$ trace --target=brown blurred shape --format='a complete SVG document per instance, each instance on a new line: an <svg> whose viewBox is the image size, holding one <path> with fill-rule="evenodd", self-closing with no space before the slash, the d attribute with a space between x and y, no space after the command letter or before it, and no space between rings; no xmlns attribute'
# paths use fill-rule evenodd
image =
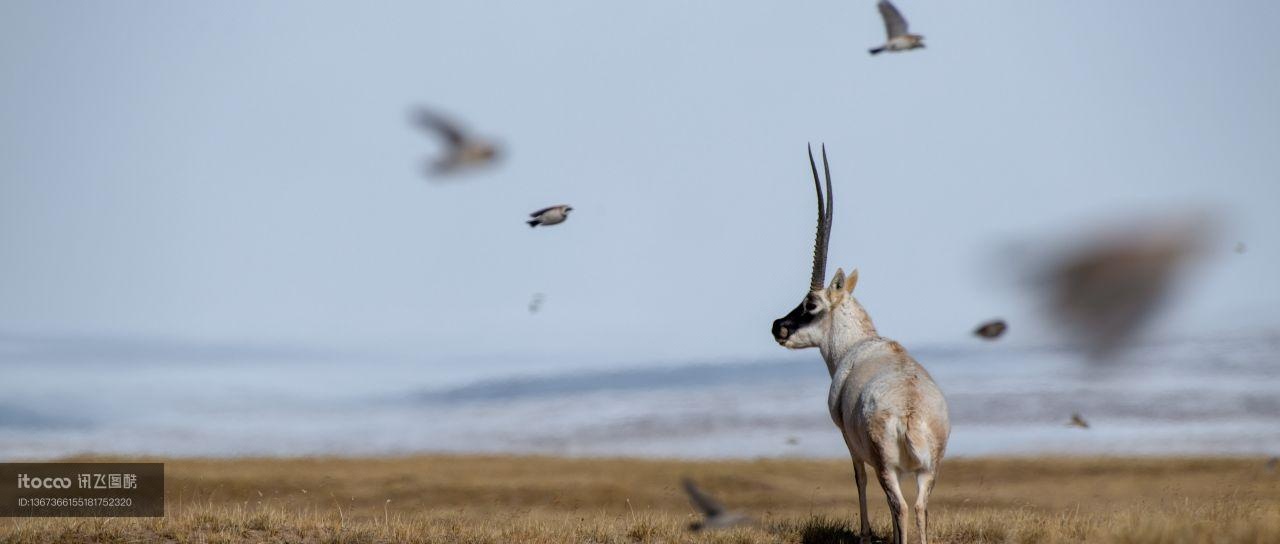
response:
<svg viewBox="0 0 1280 544"><path fill-rule="evenodd" d="M419 107L412 112L412 122L422 130L437 135L445 147L444 153L428 166L428 172L436 176L447 175L464 170L494 163L501 154L499 146L494 142L477 137L464 130L461 125L432 110Z"/></svg>
<svg viewBox="0 0 1280 544"><path fill-rule="evenodd" d="M1005 333L1008 327L1004 320L997 319L984 323L974 330L973 334L982 338L989 340L993 340L999 337Z"/></svg>
<svg viewBox="0 0 1280 544"><path fill-rule="evenodd" d="M1047 300L1048 310L1054 321L1095 360L1105 358L1127 344L1141 327L1147 323L1172 292L1177 274L1198 256L1212 229L1210 218L1203 214L1174 216L1133 224L1123 229L1116 228L1083 240L1044 262L1035 274L1038 286Z"/></svg>
<svg viewBox="0 0 1280 544"><path fill-rule="evenodd" d="M720 502L703 491L689 478L683 478L682 483L691 503L705 518L701 521L694 522L689 525L690 530L695 531L723 529L752 524L753 520L748 516L739 512L726 510Z"/></svg>

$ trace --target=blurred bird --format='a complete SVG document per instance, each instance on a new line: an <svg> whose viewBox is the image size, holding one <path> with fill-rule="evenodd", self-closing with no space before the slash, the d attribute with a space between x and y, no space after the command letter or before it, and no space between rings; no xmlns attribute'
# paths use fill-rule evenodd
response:
<svg viewBox="0 0 1280 544"><path fill-rule="evenodd" d="M1246 244L1242 242L1238 242L1234 249L1235 253L1242 254L1246 253L1247 249Z"/></svg>
<svg viewBox="0 0 1280 544"><path fill-rule="evenodd" d="M414 122L422 129L438 134L446 145L445 154L431 165L431 172L436 175L443 175L453 173L465 168L491 164L499 155L498 146L492 142L476 138L463 131L458 125L431 111L419 108L414 114Z"/></svg>
<svg viewBox="0 0 1280 544"><path fill-rule="evenodd" d="M531 314L535 314L539 312L542 305L545 297L542 293L535 293L530 301L528 305L528 310Z"/></svg>
<svg viewBox="0 0 1280 544"><path fill-rule="evenodd" d="M1083 429L1087 429L1090 427L1087 421L1078 413L1073 413L1070 422L1066 425L1069 426L1078 427Z"/></svg>
<svg viewBox="0 0 1280 544"><path fill-rule="evenodd" d="M1007 325L1004 320L996 319L983 324L973 331L975 335L989 340L993 340L1001 336L1007 329Z"/></svg>
<svg viewBox="0 0 1280 544"><path fill-rule="evenodd" d="M693 506L703 514L704 520L691 523L688 528L693 531L724 529L753 523L752 519L744 514L738 512L726 511L722 504L698 488L690 478L684 478L682 482L685 490L688 495Z"/></svg>
<svg viewBox="0 0 1280 544"><path fill-rule="evenodd" d="M1090 238L1079 240L1070 248L1040 263L1032 274L1048 304L1049 315L1094 360L1102 360L1124 347L1151 318L1173 291L1178 274L1201 253L1212 228L1211 216L1203 215L1180 215L1117 227Z"/></svg>
<svg viewBox="0 0 1280 544"><path fill-rule="evenodd" d="M786 440L786 444L794 446L799 444L799 440L797 437L791 436L793 437L788 437Z"/></svg>
<svg viewBox="0 0 1280 544"><path fill-rule="evenodd" d="M922 35L908 33L908 23L895 6L887 0L880 0L877 6L885 25L887 37L886 43L878 47L869 50L870 54L875 55L885 51L898 52L925 47Z"/></svg>
<svg viewBox="0 0 1280 544"><path fill-rule="evenodd" d="M1280 457L1272 457L1265 463L1266 469L1270 472L1275 472L1277 468L1280 463Z"/></svg>
<svg viewBox="0 0 1280 544"><path fill-rule="evenodd" d="M569 212L573 210L572 206L564 205L557 205L535 211L529 215L534 219L527 221L527 224L532 228L540 225L547 226L558 224L564 222L567 218Z"/></svg>

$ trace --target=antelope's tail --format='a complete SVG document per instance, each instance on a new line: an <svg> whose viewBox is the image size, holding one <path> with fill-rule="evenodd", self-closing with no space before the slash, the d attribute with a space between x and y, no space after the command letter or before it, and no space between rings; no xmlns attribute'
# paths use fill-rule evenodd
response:
<svg viewBox="0 0 1280 544"><path fill-rule="evenodd" d="M904 428L900 435L902 439L901 451L909 457L912 465L922 471L932 472L935 468L935 453L938 449L938 441L946 438L942 437L934 437L930 424L918 417L902 421Z"/></svg>

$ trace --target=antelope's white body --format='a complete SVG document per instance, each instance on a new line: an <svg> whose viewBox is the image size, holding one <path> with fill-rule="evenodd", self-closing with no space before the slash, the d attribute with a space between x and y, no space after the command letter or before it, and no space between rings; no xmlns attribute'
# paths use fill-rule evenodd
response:
<svg viewBox="0 0 1280 544"><path fill-rule="evenodd" d="M933 471L942 457L950 431L949 416L944 397L927 371L912 358L898 342L883 338L875 337L861 340L849 347L848 352L828 365L832 375L832 383L828 399L828 406L833 421L843 434L852 456L875 465L871 460L877 458L893 467L900 475L905 472Z"/></svg>

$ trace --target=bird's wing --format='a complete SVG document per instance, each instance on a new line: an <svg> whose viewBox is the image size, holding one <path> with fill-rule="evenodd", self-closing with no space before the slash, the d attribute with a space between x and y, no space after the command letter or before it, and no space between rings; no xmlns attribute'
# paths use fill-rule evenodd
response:
<svg viewBox="0 0 1280 544"><path fill-rule="evenodd" d="M877 6L885 24L887 36L891 39L908 33L908 23L895 6L887 0L880 0Z"/></svg>
<svg viewBox="0 0 1280 544"><path fill-rule="evenodd" d="M414 115L414 120L417 125L426 130L433 131L441 135L450 145L459 146L463 144L466 139L464 134L459 127L440 116L424 109L418 109Z"/></svg>
<svg viewBox="0 0 1280 544"><path fill-rule="evenodd" d="M691 479L687 478L683 479L684 488L690 499L691 503L707 517L719 515L724 512L724 507L717 501L709 495L700 490Z"/></svg>
<svg viewBox="0 0 1280 544"><path fill-rule="evenodd" d="M531 213L530 216L535 218L540 216L549 211L559 208L563 207L563 205L557 205L544 208Z"/></svg>

